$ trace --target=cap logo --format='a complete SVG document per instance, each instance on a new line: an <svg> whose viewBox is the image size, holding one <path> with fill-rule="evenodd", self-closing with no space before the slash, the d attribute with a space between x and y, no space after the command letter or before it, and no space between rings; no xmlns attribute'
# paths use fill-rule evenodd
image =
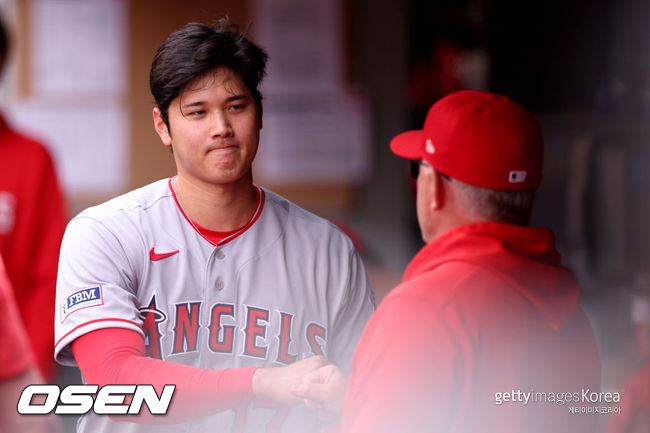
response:
<svg viewBox="0 0 650 433"><path fill-rule="evenodd" d="M512 183L521 183L525 181L526 180L527 172L523 170L519 171L514 170L509 172L509 182Z"/></svg>
<svg viewBox="0 0 650 433"><path fill-rule="evenodd" d="M430 154L434 154L435 152L435 147L432 142L431 139L427 139L425 143L425 149L426 153Z"/></svg>

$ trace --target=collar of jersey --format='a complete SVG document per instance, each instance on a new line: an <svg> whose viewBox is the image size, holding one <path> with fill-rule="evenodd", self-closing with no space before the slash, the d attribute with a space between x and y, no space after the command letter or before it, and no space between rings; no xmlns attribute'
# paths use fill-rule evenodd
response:
<svg viewBox="0 0 650 433"><path fill-rule="evenodd" d="M173 181L176 177L171 177L168 182L169 187L175 202L178 208L186 220L203 239L215 246L221 246L233 240L241 235L249 229L257 220L261 214L265 200L265 194L263 189L258 186L253 184L253 186L256 190L257 200L256 207L248 221L241 227L231 232L224 232L228 235L224 237L216 243L204 235L203 229L209 232L215 232L207 229L204 229L189 218L182 205L175 190Z"/></svg>

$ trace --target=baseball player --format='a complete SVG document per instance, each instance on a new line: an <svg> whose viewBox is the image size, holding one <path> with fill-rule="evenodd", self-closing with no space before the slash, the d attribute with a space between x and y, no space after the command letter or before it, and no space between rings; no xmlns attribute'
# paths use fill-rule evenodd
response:
<svg viewBox="0 0 650 433"><path fill-rule="evenodd" d="M543 145L541 130L532 113L503 95L467 90L447 95L431 107L422 130L404 132L393 139L390 148L397 155L409 160L417 183L417 215L425 245L408 265L402 281L382 302L368 324L356 350L346 390L344 376L330 365L310 375L294 390L320 412L343 411L343 433L422 432L594 432L598 418L592 414L582 414L585 393L598 393L600 385L600 361L591 326L580 306L580 289L572 274L562 267L551 230L528 226L536 189L541 182Z"/></svg>
<svg viewBox="0 0 650 433"><path fill-rule="evenodd" d="M316 431L319 423L304 406L288 406L298 401L289 389L307 373L323 365L325 357L345 370L364 326L375 305L360 258L349 240L337 227L252 182L251 166L257 150L262 120L261 94L258 88L265 70L266 54L223 19L212 27L192 22L169 36L156 53L150 73L150 87L157 104L153 111L154 126L164 145L171 148L178 173L82 212L69 223L62 243L57 290L55 357L63 365L78 365L87 384L127 383L154 384L160 393L163 384L177 385L169 415L113 418L90 413L80 418L78 432L264 432Z"/></svg>

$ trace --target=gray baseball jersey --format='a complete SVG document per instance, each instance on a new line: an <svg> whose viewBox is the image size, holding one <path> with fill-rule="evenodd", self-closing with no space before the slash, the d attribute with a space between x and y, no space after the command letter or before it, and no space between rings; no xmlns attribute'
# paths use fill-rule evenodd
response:
<svg viewBox="0 0 650 433"><path fill-rule="evenodd" d="M237 232L215 245L203 237L185 213L174 191L172 179L164 179L82 212L69 223L62 243L57 286L55 357L63 365L76 365L69 344L79 336L97 329L115 327L132 329L144 335L147 355L166 360L208 369L282 365L317 354L323 354L343 369L347 369L355 346L374 307L374 301L362 263L350 240L333 224L302 209L274 193L258 187L258 205L249 223ZM227 410L192 422L165 427L112 421L109 417L89 413L81 418L77 430L83 432L173 432L234 431L235 410ZM309 431L318 424L304 406L296 406L289 411L277 432ZM245 432L265 432L278 411L250 404L246 409Z"/></svg>

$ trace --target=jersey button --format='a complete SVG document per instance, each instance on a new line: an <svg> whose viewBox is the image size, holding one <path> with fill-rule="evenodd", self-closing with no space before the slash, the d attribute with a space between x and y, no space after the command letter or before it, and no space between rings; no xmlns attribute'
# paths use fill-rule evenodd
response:
<svg viewBox="0 0 650 433"><path fill-rule="evenodd" d="M218 290L222 290L224 287L224 282L220 278L216 280L215 287Z"/></svg>
<svg viewBox="0 0 650 433"><path fill-rule="evenodd" d="M220 249L218 250L217 250L215 255L217 259L222 260L225 258L225 254Z"/></svg>

